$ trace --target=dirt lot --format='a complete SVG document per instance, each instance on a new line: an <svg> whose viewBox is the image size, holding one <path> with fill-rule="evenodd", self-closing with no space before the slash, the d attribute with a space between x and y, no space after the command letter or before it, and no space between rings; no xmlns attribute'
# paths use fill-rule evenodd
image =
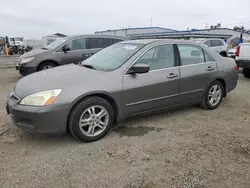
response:
<svg viewBox="0 0 250 188"><path fill-rule="evenodd" d="M207 111L193 106L168 112L164 112L144 117L138 117L127 121L107 135L104 139L93 143L84 144L77 142L68 135L54 136L34 135L23 132L14 127L5 112L4 104L7 95L20 77L14 69L0 69L0 128L1 132L0 139L0 187L7 188L11 187L26 188L34 187L39 188L46 187L57 188L70 187L78 188L82 187L141 188L182 187L189 188L250 187L250 81L241 76L236 90L229 94L218 109L213 111Z"/></svg>

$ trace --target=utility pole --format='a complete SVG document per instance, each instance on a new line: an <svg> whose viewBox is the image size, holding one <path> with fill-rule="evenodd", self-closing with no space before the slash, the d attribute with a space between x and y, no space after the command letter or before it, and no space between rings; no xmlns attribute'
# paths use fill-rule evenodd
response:
<svg viewBox="0 0 250 188"><path fill-rule="evenodd" d="M152 17L150 20L150 27L152 27Z"/></svg>

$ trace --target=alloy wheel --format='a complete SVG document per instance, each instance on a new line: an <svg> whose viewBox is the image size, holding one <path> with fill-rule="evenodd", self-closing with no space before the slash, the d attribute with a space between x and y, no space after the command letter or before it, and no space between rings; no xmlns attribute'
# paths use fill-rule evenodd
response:
<svg viewBox="0 0 250 188"><path fill-rule="evenodd" d="M109 122L109 116L108 112L105 108L101 106L95 105L96 106L92 106L86 109L82 114L79 121L79 127L82 133L87 136L90 137L92 137L100 135L106 128Z"/></svg>
<svg viewBox="0 0 250 188"><path fill-rule="evenodd" d="M210 104L210 105L215 106L220 102L222 95L222 91L220 86L218 85L213 85L209 91L208 96L208 100Z"/></svg>

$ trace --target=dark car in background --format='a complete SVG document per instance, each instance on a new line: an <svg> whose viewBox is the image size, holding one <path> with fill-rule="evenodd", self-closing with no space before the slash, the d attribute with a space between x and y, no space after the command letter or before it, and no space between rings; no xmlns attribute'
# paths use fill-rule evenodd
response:
<svg viewBox="0 0 250 188"><path fill-rule="evenodd" d="M26 53L20 57L16 66L16 69L19 70L20 74L25 76L26 75L39 71L52 68L57 66L74 63L76 64L86 59L100 50L115 43L123 41L129 39L125 37L114 36L100 35L79 35L77 36L72 36L58 39L44 48Z"/></svg>

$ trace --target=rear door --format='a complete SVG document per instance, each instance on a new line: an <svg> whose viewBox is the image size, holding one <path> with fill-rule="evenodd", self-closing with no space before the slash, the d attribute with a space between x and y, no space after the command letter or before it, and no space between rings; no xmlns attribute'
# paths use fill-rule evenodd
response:
<svg viewBox="0 0 250 188"><path fill-rule="evenodd" d="M208 86L214 78L217 71L217 67L216 63L212 57L204 50L200 47L195 45L189 44L179 44L178 46L181 64L179 68L180 68L180 76L181 74L180 83L180 101L183 103L201 100Z"/></svg>
<svg viewBox="0 0 250 188"><path fill-rule="evenodd" d="M88 38L88 43L87 48L89 49L89 53L87 54L86 55L87 58L99 51L104 48L110 45L109 42L110 44L109 38Z"/></svg>
<svg viewBox="0 0 250 188"><path fill-rule="evenodd" d="M122 99L126 106L126 113L129 115L146 111L151 110L172 106L178 104L179 88L179 69L176 65L176 59L174 53L174 49L173 45L167 44L153 47L147 50L135 63L136 64L142 63L150 65L150 71L146 73L140 74L125 74L123 77L123 92Z"/></svg>

